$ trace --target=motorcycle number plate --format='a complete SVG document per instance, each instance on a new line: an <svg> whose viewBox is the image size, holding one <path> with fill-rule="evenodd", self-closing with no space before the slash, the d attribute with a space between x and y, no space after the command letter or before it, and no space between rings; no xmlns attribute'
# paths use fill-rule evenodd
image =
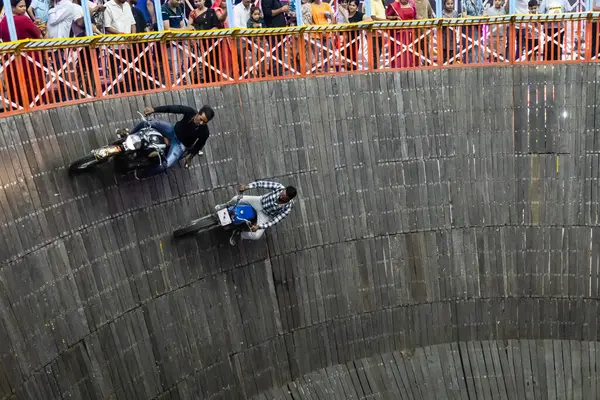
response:
<svg viewBox="0 0 600 400"><path fill-rule="evenodd" d="M232 223L228 210L225 208L226 209L219 210L217 213L221 226L225 226L228 225Z"/></svg>

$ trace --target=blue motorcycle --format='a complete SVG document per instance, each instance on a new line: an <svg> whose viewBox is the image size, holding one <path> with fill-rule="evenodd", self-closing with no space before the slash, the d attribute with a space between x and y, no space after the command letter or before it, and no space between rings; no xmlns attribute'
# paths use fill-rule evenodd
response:
<svg viewBox="0 0 600 400"><path fill-rule="evenodd" d="M235 205L230 205L211 214L195 220L183 227L174 231L174 237L180 237L195 234L202 232L206 232L216 228L221 227L227 230L249 230L252 225L256 224L257 214L253 207L247 204L239 204L243 197L241 193L237 196Z"/></svg>

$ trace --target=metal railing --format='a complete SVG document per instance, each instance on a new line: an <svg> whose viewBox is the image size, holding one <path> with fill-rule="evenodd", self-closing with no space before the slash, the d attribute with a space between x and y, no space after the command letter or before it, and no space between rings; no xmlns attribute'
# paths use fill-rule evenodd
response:
<svg viewBox="0 0 600 400"><path fill-rule="evenodd" d="M188 87L229 84L249 81L319 75L402 69L450 68L464 65L487 66L519 64L586 62L596 61L600 52L598 21L600 12L549 15L483 17L479 18L367 22L349 25L307 26L265 29L233 29L202 31L167 31L118 36L102 36L62 39L28 40L0 44L1 104L0 111L6 115L109 97L148 93Z"/></svg>

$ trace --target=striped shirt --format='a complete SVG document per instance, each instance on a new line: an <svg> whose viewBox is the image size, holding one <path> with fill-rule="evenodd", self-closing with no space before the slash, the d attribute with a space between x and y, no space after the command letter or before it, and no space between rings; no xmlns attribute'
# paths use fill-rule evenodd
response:
<svg viewBox="0 0 600 400"><path fill-rule="evenodd" d="M260 229L265 229L275 225L289 214L293 206L293 200L284 204L277 204L282 191L286 188L279 183L268 181L256 181L248 184L248 188L252 189L255 188L262 188L271 190L272 191L262 196L261 197L261 203L264 213L271 217L270 221L257 227Z"/></svg>

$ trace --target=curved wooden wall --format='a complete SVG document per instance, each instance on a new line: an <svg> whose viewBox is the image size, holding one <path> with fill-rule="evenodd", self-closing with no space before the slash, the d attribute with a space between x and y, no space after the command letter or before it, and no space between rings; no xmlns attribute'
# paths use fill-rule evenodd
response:
<svg viewBox="0 0 600 400"><path fill-rule="evenodd" d="M263 82L101 101L0 119L0 398L44 399L59 398L249 398L323 368L404 349L465 341L524 339L597 341L600 250L598 220L599 136L596 118L600 94L596 65L576 65L413 71ZM113 138L115 128L131 125L145 105L170 104L213 105L217 110L205 156L196 160L191 171L175 168L166 175L141 182L114 178L110 171L93 178L68 179L65 169L69 162ZM207 234L191 240L173 241L171 231L232 195L237 185L261 178L297 185L301 197L291 216L267 234L266 240L231 248L222 234Z"/></svg>

